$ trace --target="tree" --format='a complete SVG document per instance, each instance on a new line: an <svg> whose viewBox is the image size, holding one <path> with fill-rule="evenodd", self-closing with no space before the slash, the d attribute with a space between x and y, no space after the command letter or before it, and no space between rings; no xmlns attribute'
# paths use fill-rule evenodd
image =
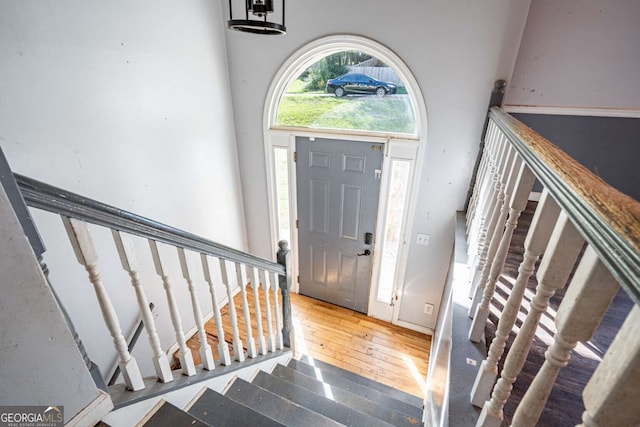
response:
<svg viewBox="0 0 640 427"><path fill-rule="evenodd" d="M305 91L321 90L324 89L328 79L334 78L346 73L347 73L348 69L342 62L342 52L340 52L323 58L311 66L306 70Z"/></svg>

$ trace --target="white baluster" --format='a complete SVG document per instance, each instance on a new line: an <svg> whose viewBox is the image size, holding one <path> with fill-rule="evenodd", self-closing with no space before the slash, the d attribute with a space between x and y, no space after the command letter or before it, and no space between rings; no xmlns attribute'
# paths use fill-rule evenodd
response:
<svg viewBox="0 0 640 427"><path fill-rule="evenodd" d="M470 245L474 237L471 232L476 228L476 224L479 218L479 211L483 208L482 201L486 196L486 192L492 179L495 165L495 152L497 145L497 127L493 121L490 120L487 134L485 138L485 152L483 157L482 172L479 176L480 180L476 186L475 199L473 200L472 213L467 219L467 231L468 237L467 241Z"/></svg>
<svg viewBox="0 0 640 427"><path fill-rule="evenodd" d="M187 261L186 254L183 248L177 247L177 250L183 277L186 280L191 299L194 318L198 333L201 345L200 348L200 354L203 367L206 370L213 370L215 365L210 345L208 344L206 331L204 325L202 313L195 287L189 270L189 266Z"/></svg>
<svg viewBox="0 0 640 427"><path fill-rule="evenodd" d="M477 307L469 334L470 341L479 342L483 334L490 311L490 304L497 285L498 279L504 266L513 234L519 218L527 203L529 195L535 181L535 177L528 167L518 158L514 164L504 197L512 195L510 203L504 203L499 220L499 224L505 224L504 231L500 231L503 227L496 228L489 251L489 256L493 256L492 262L486 264L482 274L479 289L483 289L482 298ZM504 223L508 211L508 220ZM515 185L516 190L512 191Z"/></svg>
<svg viewBox="0 0 640 427"><path fill-rule="evenodd" d="M502 234L506 218L507 210L504 208L506 196L507 178L511 171L511 167L515 157L515 150L509 145L505 151L505 159L499 173L499 178L496 184L495 200L492 201L492 208L488 225L485 231L485 239L481 247L480 256L480 260L474 273L472 284L474 291L469 311L469 317L473 317L483 294L484 289L491 265L498 247L499 238Z"/></svg>
<svg viewBox="0 0 640 427"><path fill-rule="evenodd" d="M276 330L276 342L277 348L281 350L284 348L284 344L282 331L283 325L282 317L282 313L280 309L278 289L279 289L278 281L277 281L275 273L271 272L270 271L269 275L273 293L274 299L275 310Z"/></svg>
<svg viewBox="0 0 640 427"><path fill-rule="evenodd" d="M243 346L242 342L240 338L237 317L233 295L229 281L227 272L226 261L221 258L219 262L222 280L227 290L229 313L231 319L232 325L233 343L234 357L236 361L241 362L245 361Z"/></svg>
<svg viewBox="0 0 640 427"><path fill-rule="evenodd" d="M530 310L506 358L502 374L494 389L489 402L484 405L477 426L500 426L502 419L502 411L506 402L510 396L512 388L517 376L522 370L536 331L540 318L547 308L550 299L557 289L564 287L566 281L584 243L584 239L570 222L565 213L561 212L547 248L537 273L538 283L535 296L532 301Z"/></svg>
<svg viewBox="0 0 640 427"><path fill-rule="evenodd" d="M255 314L257 326L257 332L258 350L261 355L266 355L268 351L264 334L262 322L262 316L261 309L259 292L260 284L256 277L255 268L248 265L246 267L247 278L250 280L250 284L253 290L254 299L255 303Z"/></svg>
<svg viewBox="0 0 640 427"><path fill-rule="evenodd" d="M249 358L253 358L257 357L257 353L254 338L253 339L251 320L250 311L246 293L246 282L243 277L241 264L236 261L235 266L237 283L241 292L243 312L247 336L247 355Z"/></svg>
<svg viewBox="0 0 640 427"><path fill-rule="evenodd" d="M640 325L640 306L635 305L628 316L583 392L583 398L586 409L582 417L583 427L634 426L640 425L640 386Z"/></svg>
<svg viewBox="0 0 640 427"><path fill-rule="evenodd" d="M556 314L555 321L557 328L552 345L548 349L545 354L545 361L542 367L538 372L517 408L512 421L513 427L535 425L540 417L560 371L568 364L571 352L578 342L585 342L591 339L619 288L618 284L609 271L602 263L593 249L589 246L585 252Z"/></svg>
<svg viewBox="0 0 640 427"><path fill-rule="evenodd" d="M487 238L487 229L491 219L491 215L494 210L500 183L500 171L504 161L508 146L502 134L498 139L496 139L490 164L489 175L484 185L480 200L479 208L476 214L476 218L472 223L470 232L470 236L474 236L469 243L468 252L470 260L470 264L476 265L481 252Z"/></svg>
<svg viewBox="0 0 640 427"><path fill-rule="evenodd" d="M225 366L227 366L231 364L229 349L225 340L225 336L219 304L216 296L215 287L209 267L208 258L206 254L200 254L205 280L208 283L212 301L214 319L216 324L218 341L218 351L221 363Z"/></svg>
<svg viewBox="0 0 640 427"><path fill-rule="evenodd" d="M136 294L138 305L147 334L152 351L152 359L158 381L165 383L173 381L173 377L166 353L163 351L157 331L154 318L150 308L149 303L139 278L138 270L139 266L132 239L127 235L115 230L111 230L114 240L121 262L123 269L129 274L132 285Z"/></svg>
<svg viewBox="0 0 640 427"><path fill-rule="evenodd" d="M485 136L485 144L481 159L480 165L479 165L476 177L476 181L471 198L470 199L467 214L467 218L466 222L467 232L469 231L471 223L476 211L478 199L485 179L487 178L487 174L489 151L493 135L495 131L495 123L490 120L488 126L487 132Z"/></svg>
<svg viewBox="0 0 640 427"><path fill-rule="evenodd" d="M179 310L173 294L172 286L169 278L164 269L156 241L148 239L149 244L156 272L161 279L165 290L170 313L171 320L175 331L176 340L179 347L179 358L183 374L189 376L196 375L195 367L191 352L186 343Z"/></svg>
<svg viewBox="0 0 640 427"><path fill-rule="evenodd" d="M499 320L495 337L492 342L486 360L481 363L471 394L471 404L481 407L490 398L490 394L497 377L498 370L497 366L506 346L506 342L513 327L520 309L522 299L528 282L535 269L535 264L544 251L546 247L560 212L560 208L545 188L538 204L524 243L525 251L524 258L518 269L518 276Z"/></svg>
<svg viewBox="0 0 640 427"><path fill-rule="evenodd" d="M106 325L112 337L114 345L120 360L119 364L127 389L137 391L146 388L135 359L128 350L128 346L122 333L117 315L104 286L97 265L98 257L86 223L72 218L61 217L78 261L86 270L89 276L89 280L93 284L97 299Z"/></svg>
<svg viewBox="0 0 640 427"><path fill-rule="evenodd" d="M268 275L266 275L264 270L260 269L259 272L259 280L262 285L265 298L266 313L267 329L268 335L267 337L268 351L273 352L276 350L275 336L273 332L272 317L271 305L270 300L270 286L268 282Z"/></svg>
<svg viewBox="0 0 640 427"><path fill-rule="evenodd" d="M478 284L476 270L484 268L484 261L480 260L487 237L486 231L495 200L492 196L498 177L498 158L500 155L500 149L506 148L506 144L502 144L502 137L492 137L487 168L481 189L479 194L478 203L474 217L468 231L468 263L474 273L471 277L471 285L469 291L469 299L475 295Z"/></svg>

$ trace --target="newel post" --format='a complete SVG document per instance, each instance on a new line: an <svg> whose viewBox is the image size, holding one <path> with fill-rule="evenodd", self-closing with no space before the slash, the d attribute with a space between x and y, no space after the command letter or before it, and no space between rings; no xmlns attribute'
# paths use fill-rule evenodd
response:
<svg viewBox="0 0 640 427"><path fill-rule="evenodd" d="M277 255L277 263L281 265L285 268L285 275L279 275L278 277L280 289L282 293L282 302L283 324L282 334L283 336L283 342L286 347L291 347L291 331L292 319L290 294L292 279L292 269L291 254L286 240L281 240L278 244L279 248Z"/></svg>

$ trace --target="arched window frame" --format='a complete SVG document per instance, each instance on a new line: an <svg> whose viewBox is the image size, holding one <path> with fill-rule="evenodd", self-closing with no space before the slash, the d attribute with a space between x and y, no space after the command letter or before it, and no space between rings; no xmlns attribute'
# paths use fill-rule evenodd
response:
<svg viewBox="0 0 640 427"><path fill-rule="evenodd" d="M374 263L369 302L369 315L415 329L415 325L398 321L398 309L401 305L405 271L416 205L427 134L427 122L426 105L417 81L409 68L400 57L387 47L373 40L358 35L332 35L312 41L296 51L286 60L274 77L266 98L263 118L264 142L269 204L269 229L272 247L276 247L279 232L274 149L286 149L288 158L289 220L291 227L291 247L293 252L294 276L293 292L297 292L297 232L295 228L297 210L294 153L295 149L295 137L301 135L312 137L337 138L386 144L383 170L388 170L394 160L405 160L411 162L411 179L404 210L402 230L402 246L399 253L393 286L396 299L390 317L376 314L380 310L384 311L384 303L376 298L381 261ZM277 113L281 97L285 92L289 83L297 78L305 70L323 57L346 50L363 51L381 60L393 68L405 83L415 115L416 125L415 134L404 134L350 130L303 128L276 125ZM381 236L386 226L382 213L386 211L389 188L388 176L383 173L378 211L379 218L376 233ZM381 254L378 239L374 248Z"/></svg>

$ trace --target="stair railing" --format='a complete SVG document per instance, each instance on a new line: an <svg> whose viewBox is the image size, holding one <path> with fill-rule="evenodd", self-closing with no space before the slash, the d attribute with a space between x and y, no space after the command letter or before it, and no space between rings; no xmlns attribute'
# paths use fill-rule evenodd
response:
<svg viewBox="0 0 640 427"><path fill-rule="evenodd" d="M254 358L258 356L253 335L255 323L260 354L278 351L291 344L290 337L291 316L289 294L291 286L290 257L287 242L280 242L276 263L223 245L172 227L15 173L15 178L23 198L28 206L60 215L78 262L85 268L92 284L106 325L112 337L119 360L118 366L123 376L127 389L135 391L143 389L145 385L135 358L131 355L121 329L118 317L103 282L98 263L98 257L88 224L110 228L123 269L129 274L142 321L152 350L152 359L158 381L165 383L174 379L165 348L161 345L154 317L141 282L138 263L132 236L147 239L156 272L163 285L175 334L182 375L191 376L197 374L193 358L182 327L181 315L175 296L176 289L166 272L166 253L159 251L159 243L174 247L191 298L192 308L201 345L200 352L203 370L213 370L216 364L204 327L201 303L196 294L196 286L206 285L210 292L219 343L217 362L225 366L232 363L228 346L225 340L225 326L222 313L225 296L218 295L211 262L213 258L217 259L221 278L225 288L231 325L233 355L236 361L243 362L245 357ZM196 274L187 261L186 252L194 252L200 255L201 275ZM243 319L238 322L234 296L241 292ZM261 305L265 304L268 337L264 337ZM249 307L246 290L248 284L253 290L253 307ZM247 347L242 344L240 322L245 325ZM230 281L228 269L231 264L235 267L236 281ZM282 299L283 312L278 311L280 295ZM252 309L258 319L251 319Z"/></svg>
<svg viewBox="0 0 640 427"><path fill-rule="evenodd" d="M561 369L566 365L577 342L589 342L620 286L636 303L583 392L585 411L582 418L585 426L636 425L640 422L640 389L637 385L640 380L640 203L614 189L547 140L496 106L490 111L484 151L467 213L468 238L473 248L471 258L475 273L472 294L474 298L470 315L474 319L468 336L475 342L480 340L490 312L490 306L518 219L525 207L536 178L544 188L525 242L524 257L515 283L502 312L487 358L481 364L471 395L471 403L483 408L477 426L499 426L503 420L503 409L510 396L513 384L524 365L539 322L556 290L564 288L578 260L577 267L555 317L557 332L545 355L545 361L520 403L512 420L512 426L536 426ZM519 311L526 286L541 257L536 276L538 283L529 312L506 357L501 376L496 383L499 362Z"/></svg>

